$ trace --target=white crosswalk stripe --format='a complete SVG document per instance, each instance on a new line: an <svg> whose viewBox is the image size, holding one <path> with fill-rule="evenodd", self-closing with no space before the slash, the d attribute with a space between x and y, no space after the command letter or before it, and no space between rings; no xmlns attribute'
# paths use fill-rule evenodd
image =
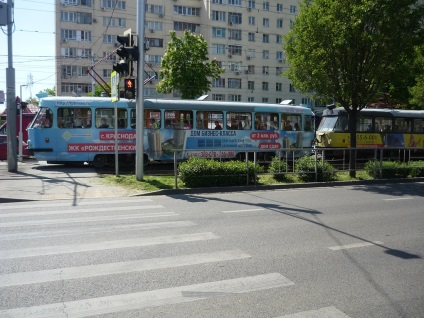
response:
<svg viewBox="0 0 424 318"><path fill-rule="evenodd" d="M141 311L160 306L186 303L209 299L221 298L261 291L289 288L295 283L278 272L239 274L237 270L224 264L245 263L252 259L251 255L240 249L227 248L222 250L201 251L202 243L210 242L215 247L223 238L212 232L196 230L198 225L192 221L174 220L180 215L172 211L164 212L165 206L151 203L151 199L113 201L108 205L103 202L84 202L73 208L69 203L53 202L48 209L43 210L41 204L30 203L10 206L6 209L0 209L0 261L5 264L12 264L9 270L3 271L0 275L0 296L4 290L48 288L50 284L60 284L64 286L73 282L83 289L86 281L95 279L102 280L113 279L114 275L134 275L138 273L147 279L157 270L164 270L176 272L195 267L200 271L204 267L219 264L218 268L230 269L228 277L212 278L214 271L209 272L204 281L184 284L175 284L151 290L140 289L143 285L130 292L112 292L89 297L82 295L69 300L57 301L57 299L47 300L22 305L16 300L17 305L3 308L0 300L0 317L40 318L45 317L86 317L107 314L114 314L118 317L125 316L124 312L137 310ZM346 318L342 313L332 306L313 311L317 317ZM135 249L149 249L149 257L142 258L120 259L119 255L132 249L136 256ZM162 248L176 252L169 255L162 252L156 257L151 255ZM286 316L292 318L303 318L316 317L303 311L299 316ZM178 249L190 243L190 252L183 253ZM90 251L97 261L83 261ZM116 258L109 260L101 256L107 251ZM28 266L21 269L12 265L24 262ZM159 222L154 218L173 218ZM52 258L57 255L64 257L59 261ZM70 266L66 263L68 259L75 261ZM66 244L54 243L56 238ZM44 261L52 267L40 265ZM31 262L36 256L36 261L33 267ZM89 217L81 215L85 213L90 213ZM74 243L72 238L79 238ZM164 276L163 283L168 281ZM5 218L13 218L12 222ZM27 240L30 244L25 246Z"/></svg>
<svg viewBox="0 0 424 318"><path fill-rule="evenodd" d="M286 315L278 317L276 318L349 318L349 316L343 313L343 312L332 306L328 307L326 307L315 310L306 311L293 314Z"/></svg>

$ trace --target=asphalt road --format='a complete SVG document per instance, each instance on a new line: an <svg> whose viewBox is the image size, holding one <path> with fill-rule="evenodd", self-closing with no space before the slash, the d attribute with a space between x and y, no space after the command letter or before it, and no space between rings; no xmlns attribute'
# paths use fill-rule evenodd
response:
<svg viewBox="0 0 424 318"><path fill-rule="evenodd" d="M70 200L0 204L0 317L202 317L368 318L423 317L424 307L424 183L368 185L210 194L136 197L132 198L89 199L76 203Z"/></svg>

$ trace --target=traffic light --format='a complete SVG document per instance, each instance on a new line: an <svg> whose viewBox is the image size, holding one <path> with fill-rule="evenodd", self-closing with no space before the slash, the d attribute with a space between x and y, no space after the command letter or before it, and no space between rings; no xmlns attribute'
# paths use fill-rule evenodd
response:
<svg viewBox="0 0 424 318"><path fill-rule="evenodd" d="M124 90L125 98L130 99L135 99L136 85L136 81L134 78L124 79Z"/></svg>
<svg viewBox="0 0 424 318"><path fill-rule="evenodd" d="M131 29L127 29L122 36L117 36L117 40L120 44L119 48L116 50L116 54L120 57L120 61L113 66L113 70L117 71L121 76L132 76L133 70L133 62L138 61L139 57L139 53L138 46L134 45L134 41L133 37L131 33Z"/></svg>

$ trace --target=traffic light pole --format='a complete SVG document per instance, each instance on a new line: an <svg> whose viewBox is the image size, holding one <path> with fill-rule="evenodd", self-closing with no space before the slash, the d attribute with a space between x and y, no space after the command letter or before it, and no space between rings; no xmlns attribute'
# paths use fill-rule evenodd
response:
<svg viewBox="0 0 424 318"><path fill-rule="evenodd" d="M145 32L144 28L145 20L145 1L137 1L137 27L139 54L137 72L137 79L136 83L137 87L136 114L136 179L139 181L143 181L144 175L143 169L144 165L144 146L143 142L144 114L144 80L143 82L144 74L144 58L145 54L144 47L144 38Z"/></svg>
<svg viewBox="0 0 424 318"><path fill-rule="evenodd" d="M13 68L12 41L12 33L13 19L12 14L14 5L13 0L7 0L7 26L8 48L8 66L6 70L7 101L7 152L8 172L17 172L17 156L16 119L17 109L16 104L15 81L15 69Z"/></svg>

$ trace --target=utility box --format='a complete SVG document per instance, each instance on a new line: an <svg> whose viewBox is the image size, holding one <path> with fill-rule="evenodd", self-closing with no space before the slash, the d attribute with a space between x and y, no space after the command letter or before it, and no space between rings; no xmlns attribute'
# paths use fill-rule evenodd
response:
<svg viewBox="0 0 424 318"><path fill-rule="evenodd" d="M0 3L0 26L6 26L7 24L7 10L8 6L7 3L1 2Z"/></svg>

